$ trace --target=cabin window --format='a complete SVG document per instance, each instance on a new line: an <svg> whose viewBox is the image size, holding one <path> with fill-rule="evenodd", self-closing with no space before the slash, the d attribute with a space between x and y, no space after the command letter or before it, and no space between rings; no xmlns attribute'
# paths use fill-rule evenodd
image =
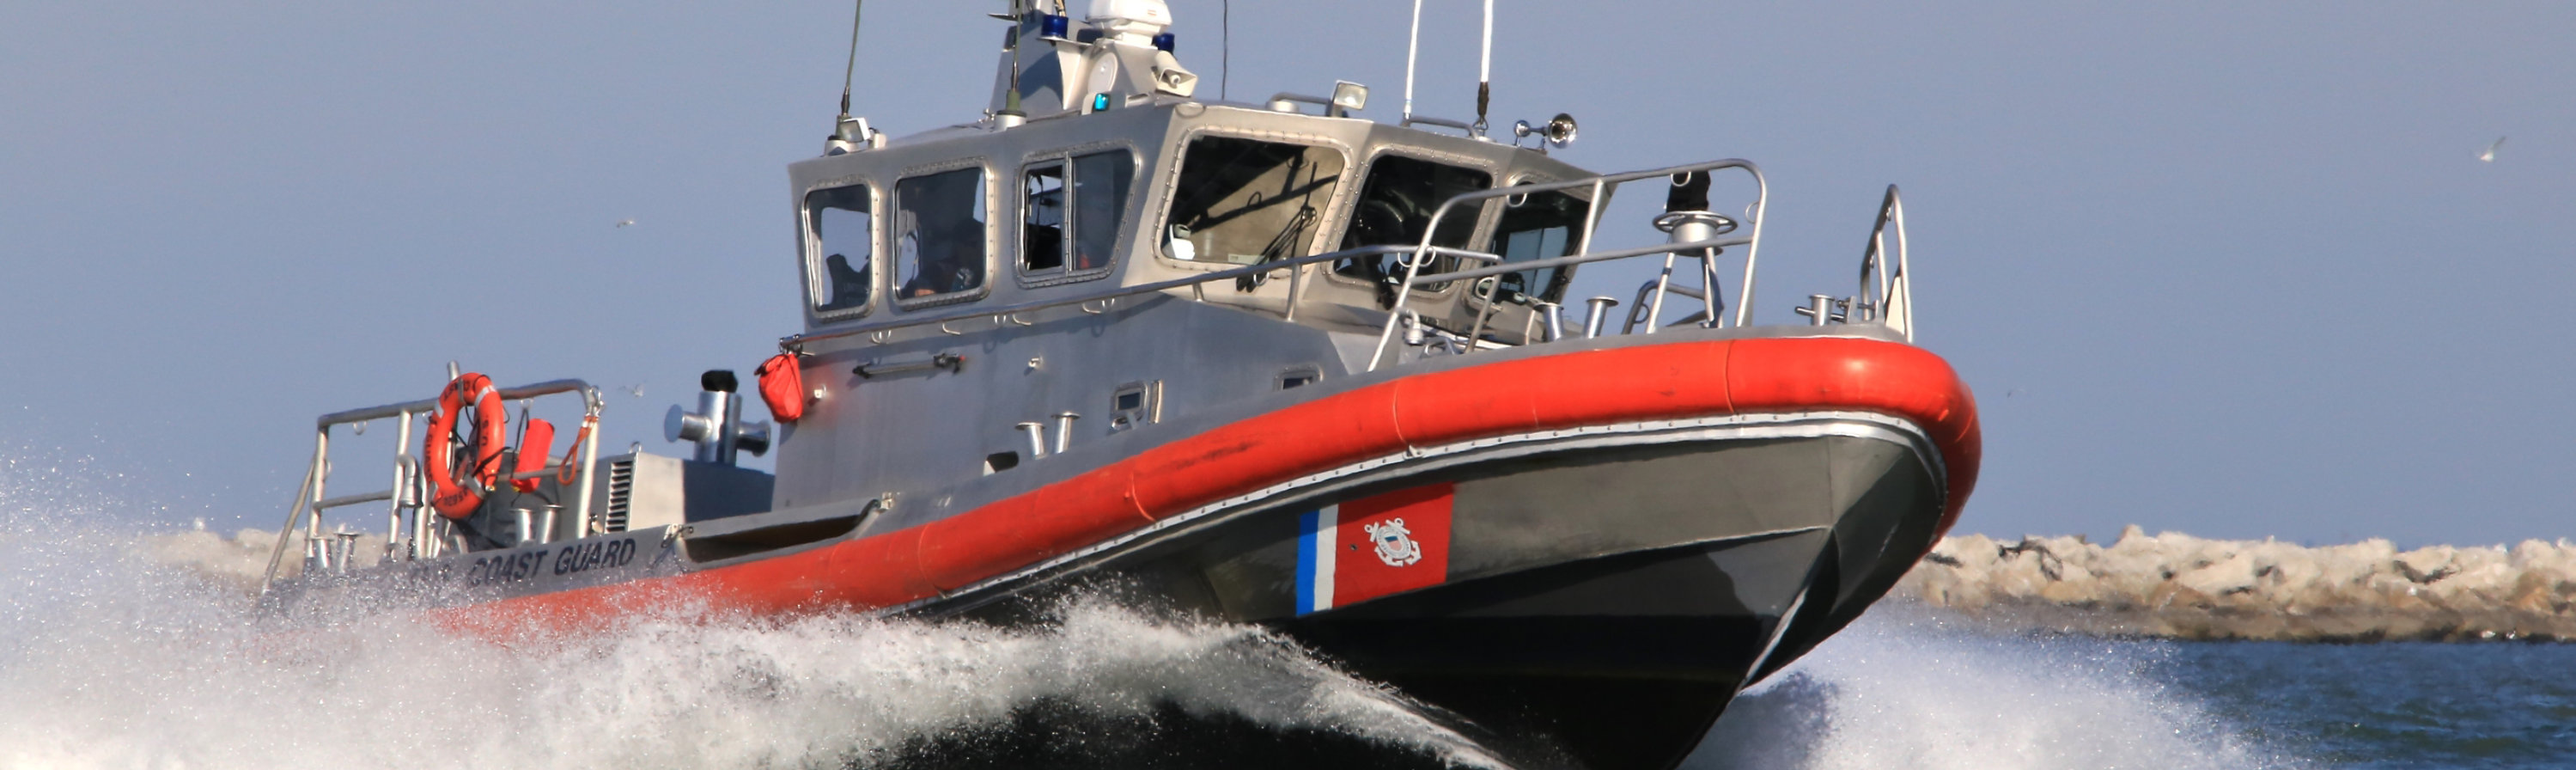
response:
<svg viewBox="0 0 2576 770"><path fill-rule="evenodd" d="M896 189L897 253L899 300L966 294L984 288L987 252L984 176L981 168L967 168L902 179Z"/></svg>
<svg viewBox="0 0 2576 770"><path fill-rule="evenodd" d="M1115 253L1120 222L1134 175L1133 156L1124 150L1077 156L1067 161L1053 161L1029 167L1023 174L1022 268L1026 273L1065 269L1076 272L1108 267Z"/></svg>
<svg viewBox="0 0 2576 770"><path fill-rule="evenodd" d="M1378 157L1371 165L1340 248L1349 249L1377 245L1414 245L1422 243L1438 206L1455 195L1487 189L1493 180L1488 172L1395 155ZM1404 278L1404 271L1395 255L1337 261L1334 271L1390 287ZM1477 206L1460 206L1447 213L1429 244L1462 249L1473 235L1480 210ZM1454 269L1446 258L1423 265L1424 274Z"/></svg>
<svg viewBox="0 0 2576 770"><path fill-rule="evenodd" d="M814 190L806 195L807 223L818 259L809 260L808 284L814 309L821 314L865 308L872 292L873 237L870 188L864 184Z"/></svg>
<svg viewBox="0 0 2576 770"><path fill-rule="evenodd" d="M1315 225L1340 180L1345 162L1334 149L1221 136L1202 136L1192 140L1184 154L1163 240L1164 252L1174 259L1247 265L1305 255L1314 237Z"/></svg>
<svg viewBox="0 0 2576 770"><path fill-rule="evenodd" d="M1497 255L1510 262L1572 256L1581 245L1588 204L1585 200L1563 192L1551 191L1511 197L1501 212L1495 236ZM1537 300L1561 302L1571 272L1558 268L1546 268L1500 275L1496 298L1524 305Z"/></svg>
<svg viewBox="0 0 2576 770"><path fill-rule="evenodd" d="M1130 153L1122 150L1078 156L1073 159L1073 239L1072 269L1076 271L1106 267L1113 257L1135 170L1135 161Z"/></svg>
<svg viewBox="0 0 2576 770"><path fill-rule="evenodd" d="M1023 215L1021 249L1023 271L1034 272L1063 268L1070 245L1065 237L1067 228L1065 209L1069 196L1065 188L1066 166L1058 161L1026 169L1023 174Z"/></svg>

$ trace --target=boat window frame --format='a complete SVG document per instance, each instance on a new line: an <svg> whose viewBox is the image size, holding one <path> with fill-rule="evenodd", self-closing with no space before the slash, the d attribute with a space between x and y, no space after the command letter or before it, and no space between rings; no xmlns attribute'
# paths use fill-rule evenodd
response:
<svg viewBox="0 0 2576 770"><path fill-rule="evenodd" d="M1494 206L1490 222L1479 240L1470 242L1483 244L1489 253L1502 257L1501 244L1494 242L1500 235L1500 224L1505 210L1512 205L1512 195L1492 199L1503 202L1501 206ZM1496 189L1563 181L1552 175L1534 172L1521 172L1513 175L1508 183ZM1554 268L1564 279L1568 292L1572 287L1572 273L1577 264ZM1482 308L1486 303L1480 295L1472 291L1464 298L1470 308ZM1574 189L1552 191L1591 204L1585 195L1578 195ZM1577 248L1582 244L1581 233L1569 241L1568 248ZM1601 191L1606 199L1615 191L1615 187L1606 187ZM1502 302L1504 306L1531 307L1522 303ZM1560 297L1556 301L1561 307L1564 299ZM1538 298L1544 300L1544 287L1540 287L1543 295ZM1591 224L1596 228L1601 224L1596 221ZM1541 256L1536 259L1545 259L1550 257ZM1498 261L1497 265L1509 263ZM1500 276L1491 276L1498 281Z"/></svg>
<svg viewBox="0 0 2576 770"><path fill-rule="evenodd" d="M885 229L882 225L888 196L885 187L868 174L854 174L819 180L805 187L795 199L795 214L800 235L800 259L804 282L804 313L812 324L819 325L857 320L868 316L886 295ZM864 185L870 190L869 217L869 295L867 301L850 308L822 309L825 265L820 233L816 228L810 198L817 191Z"/></svg>
<svg viewBox="0 0 2576 770"><path fill-rule="evenodd" d="M1487 190L1500 189L1512 165L1504 160L1390 142L1374 147L1355 176L1359 182L1348 191L1348 198L1337 204L1336 213L1339 225L1334 232L1345 239L1364 188L1379 159L1390 156L1484 172L1489 178ZM1478 209L1462 248L1472 248L1474 244L1489 240L1498 209L1492 198L1478 204ZM1375 292L1377 284L1362 278L1343 274L1328 264L1316 271L1331 285ZM1431 286L1415 286L1411 293L1411 297L1446 299L1459 282L1450 281ZM1425 266L1425 272L1434 272L1431 266ZM1338 250L1340 238L1332 245Z"/></svg>
<svg viewBox="0 0 2576 770"><path fill-rule="evenodd" d="M982 224L984 267L983 278L975 289L914 297L892 296L901 292L897 247L901 237L892 226L881 228L885 235L885 269L882 281L895 309L906 312L973 302L992 295L996 272L995 262L1001 245L996 233L1001 217L997 215L1001 210L995 167L986 156L972 156L906 167L894 175L894 181L889 187L887 213L892 215L900 211L901 184L908 180L967 169L975 169L980 173L985 220Z"/></svg>
<svg viewBox="0 0 2576 770"><path fill-rule="evenodd" d="M1139 183L1146 171L1142 153L1133 143L1125 141L1099 141L1031 153L1023 158L1014 177L1013 210L1010 260L1021 288L1031 289L1097 280L1111 275L1122 262L1136 231L1136 206L1145 186ZM1026 218L1025 180L1028 170L1050 164L1060 165L1064 169L1066 190L1070 191L1078 182L1074 168L1076 159L1111 152L1125 152L1131 164L1126 200L1120 203L1117 229L1112 236L1113 247L1107 262L1097 267L1076 270L1067 265L1037 270L1027 269L1025 224ZM1066 222L1071 222L1075 212L1067 205Z"/></svg>
<svg viewBox="0 0 2576 770"><path fill-rule="evenodd" d="M1340 155L1344 180L1335 183L1335 189L1327 198L1314 226L1317 237L1310 238L1305 252L1286 256L1293 258L1325 253L1317 250L1324 234L1338 234L1343 223L1338 217L1350 204L1355 192L1347 182L1356 153L1350 143L1328 135L1216 125L1198 125L1176 135L1164 150L1165 169L1158 174L1152 213L1155 224L1153 243L1145 251L1152 254L1158 265L1210 272L1238 268L1244 265L1223 261L1183 259L1172 256L1168 250L1173 205L1177 200L1178 186L1190 145L1200 138L1209 136L1296 145L1330 150Z"/></svg>

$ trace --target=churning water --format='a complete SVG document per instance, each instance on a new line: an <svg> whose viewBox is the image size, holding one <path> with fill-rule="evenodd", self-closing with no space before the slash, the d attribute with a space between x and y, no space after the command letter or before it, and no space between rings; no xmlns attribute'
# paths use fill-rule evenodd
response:
<svg viewBox="0 0 2576 770"><path fill-rule="evenodd" d="M1169 724L1214 723L1233 731L1331 739L1413 764L1492 765L1478 747L1417 713L1405 700L1324 665L1294 645L1258 629L1160 617L1097 600L1057 607L1050 622L1022 628L829 616L778 622L715 621L675 612L553 642L508 648L462 639L394 612L352 612L319 624L260 624L238 586L154 562L137 547L150 535L112 525L112 512L33 484L0 489L0 768L312 768L467 766L530 768L710 768L831 767L989 750L1002 733L1042 731L1049 755L1136 754Z"/></svg>
<svg viewBox="0 0 2576 770"><path fill-rule="evenodd" d="M2069 637L2041 638L1995 635L1957 627L1915 608L1880 607L1796 665L1738 700L1692 764L1704 768L1894 768L2008 770L2027 768L2153 768L2173 770L2303 766L2256 745L2192 695L2170 684L2172 646Z"/></svg>
<svg viewBox="0 0 2576 770"><path fill-rule="evenodd" d="M554 642L505 647L461 639L393 612L351 614L293 629L254 621L239 586L157 562L137 546L152 537L79 484L26 483L23 471L0 483L0 768L347 768L449 766L654 769L878 766L1215 767L1245 752L1313 758L1317 766L1498 766L1476 745L1405 702L1260 629L1176 619L1096 599L1059 606L1049 622L1016 628L833 616L760 623L706 620L676 612ZM2189 645L1993 635L1900 608L1883 608L1737 703L1689 767L1874 768L2548 766L2570 758L2576 647ZM2426 701L2447 680L2489 689Z"/></svg>

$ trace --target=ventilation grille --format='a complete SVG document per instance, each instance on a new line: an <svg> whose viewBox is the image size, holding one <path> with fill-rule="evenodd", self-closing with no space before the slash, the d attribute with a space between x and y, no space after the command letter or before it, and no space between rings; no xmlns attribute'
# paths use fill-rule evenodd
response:
<svg viewBox="0 0 2576 770"><path fill-rule="evenodd" d="M635 459L630 458L613 461L609 467L607 496L603 520L604 530L611 532L627 531L635 477Z"/></svg>

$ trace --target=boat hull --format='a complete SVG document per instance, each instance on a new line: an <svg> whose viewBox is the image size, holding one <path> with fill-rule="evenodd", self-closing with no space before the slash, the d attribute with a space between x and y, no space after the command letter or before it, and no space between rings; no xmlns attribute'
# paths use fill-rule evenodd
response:
<svg viewBox="0 0 2576 770"><path fill-rule="evenodd" d="M1694 338L1669 338L1464 357L1446 366L1348 379L1277 407L1262 405L1135 451L1110 446L1048 458L1047 475L987 478L1029 485L979 500L971 487L943 497L959 509L928 514L905 503L803 520L775 511L781 529L832 520L839 535L698 563L678 558L675 574L520 595L439 611L444 622L499 637L583 624L686 594L728 613L770 614L850 609L1016 619L1067 591L1108 588L1182 612L1273 627L1347 667L1457 716L1529 765L1667 769L1688 753L1733 695L1841 627L1882 594L1954 519L1974 479L1979 445L1973 402L1945 362L1910 345L1857 337Z"/></svg>
<svg viewBox="0 0 2576 770"><path fill-rule="evenodd" d="M1942 509L1941 474L1921 437L1867 415L1806 415L1555 439L1270 504L1135 544L1069 580L1030 581L1029 586L1097 586L1201 616L1270 625L1360 675L1448 712L1509 757L1532 766L1667 768L1681 760L1741 687L1831 633L1881 593L1930 544ZM934 610L1012 619L1029 608L1057 591L1026 590L956 598ZM1417 550L1382 559L1365 532L1402 519ZM1356 592L1345 581L1362 572L1378 573ZM1338 551L1337 563L1319 564L1318 550Z"/></svg>

